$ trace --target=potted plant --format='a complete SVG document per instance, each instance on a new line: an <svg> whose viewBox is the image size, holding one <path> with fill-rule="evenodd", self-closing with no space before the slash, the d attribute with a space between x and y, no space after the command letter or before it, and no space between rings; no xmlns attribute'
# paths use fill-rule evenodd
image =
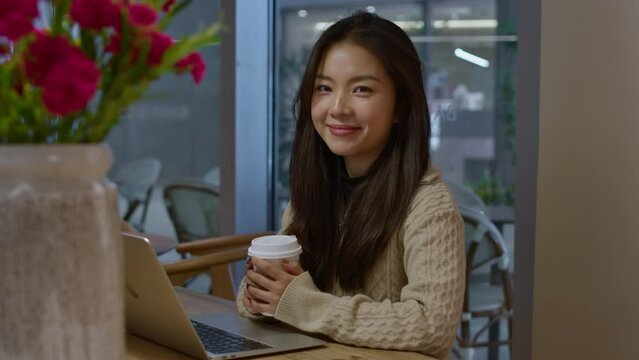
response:
<svg viewBox="0 0 639 360"><path fill-rule="evenodd" d="M115 189L104 177L111 164L111 151L102 141L129 106L141 99L151 83L167 73L183 73L191 75L195 83L199 83L205 72L205 64L197 49L218 40L219 25L215 24L195 34L176 40L164 32L175 16L190 4L191 0L0 0L0 160L0 292L3 296L0 312L0 353L14 359L124 359L124 306L123 261Z"/></svg>

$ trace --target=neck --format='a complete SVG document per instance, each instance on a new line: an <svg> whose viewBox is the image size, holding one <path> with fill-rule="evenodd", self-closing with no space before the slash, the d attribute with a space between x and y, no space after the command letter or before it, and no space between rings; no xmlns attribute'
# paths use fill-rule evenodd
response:
<svg viewBox="0 0 639 360"><path fill-rule="evenodd" d="M355 177L359 177L363 176L367 174L369 169L373 163L377 158L368 159L370 158L363 158L348 156L344 158L345 166L348 176L352 178Z"/></svg>

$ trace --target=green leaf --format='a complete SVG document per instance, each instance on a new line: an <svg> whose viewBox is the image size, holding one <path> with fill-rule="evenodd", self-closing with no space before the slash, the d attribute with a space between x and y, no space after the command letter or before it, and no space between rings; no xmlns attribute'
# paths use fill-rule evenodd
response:
<svg viewBox="0 0 639 360"><path fill-rule="evenodd" d="M222 25L218 23L211 26L205 30L195 35L186 38L173 44L164 54L161 63L153 70L159 75L171 70L176 63L183 57L206 45L211 45L219 43L220 39L219 32L222 26Z"/></svg>
<svg viewBox="0 0 639 360"><path fill-rule="evenodd" d="M192 0L184 0L186 1L177 2L172 6L168 13L163 16L158 23L158 30L164 30L168 25L174 16L186 8L191 4Z"/></svg>
<svg viewBox="0 0 639 360"><path fill-rule="evenodd" d="M95 41L97 33L92 30L80 29L80 44L83 51L86 56L93 60L96 60L96 50Z"/></svg>
<svg viewBox="0 0 639 360"><path fill-rule="evenodd" d="M68 11L72 0L58 0L53 2L52 1L53 7L53 18L51 22L52 26L51 33L55 36L61 33L64 18Z"/></svg>

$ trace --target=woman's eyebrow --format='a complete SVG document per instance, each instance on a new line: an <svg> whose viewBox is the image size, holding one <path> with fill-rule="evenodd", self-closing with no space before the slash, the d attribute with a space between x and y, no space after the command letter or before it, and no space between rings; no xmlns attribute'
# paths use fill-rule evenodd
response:
<svg viewBox="0 0 639 360"><path fill-rule="evenodd" d="M349 79L348 83L353 83L361 81L370 80L374 81L382 83L381 82L381 80L377 77L373 75L359 75ZM316 80L320 80L335 81L329 76L328 76L321 74L316 75Z"/></svg>

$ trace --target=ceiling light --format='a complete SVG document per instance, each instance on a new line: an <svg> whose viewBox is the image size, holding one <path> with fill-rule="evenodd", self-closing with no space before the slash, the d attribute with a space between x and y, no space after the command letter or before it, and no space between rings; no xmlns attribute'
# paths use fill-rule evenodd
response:
<svg viewBox="0 0 639 360"><path fill-rule="evenodd" d="M441 29L446 28L451 29L474 28L479 29L483 28L484 29L496 28L498 25L498 21L494 19L485 19L481 20L434 20L432 23L433 28L437 29Z"/></svg>
<svg viewBox="0 0 639 360"><path fill-rule="evenodd" d="M459 58L479 66L485 68L489 67L490 64L488 60L485 59L465 51L461 48L457 48L456 50L455 48L454 54Z"/></svg>
<svg viewBox="0 0 639 360"><path fill-rule="evenodd" d="M416 31L421 30L424 26L424 21L418 20L410 20L412 21L404 20L395 20L394 23L405 31ZM316 32L321 32L333 24L333 22L317 22L312 26Z"/></svg>

